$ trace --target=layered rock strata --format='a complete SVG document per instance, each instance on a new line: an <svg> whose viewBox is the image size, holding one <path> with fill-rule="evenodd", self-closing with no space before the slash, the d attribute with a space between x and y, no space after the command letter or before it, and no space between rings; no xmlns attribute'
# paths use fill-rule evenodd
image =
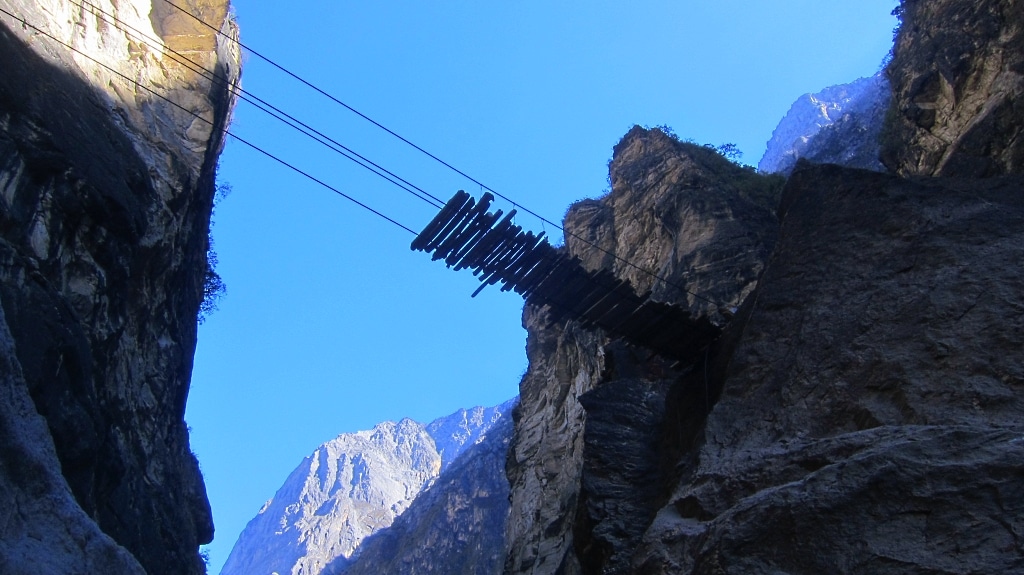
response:
<svg viewBox="0 0 1024 575"><path fill-rule="evenodd" d="M190 25L187 15L163 13L147 1L78 3L69 0L5 1L0 6L19 20L0 14L0 51L5 66L0 78L0 296L9 338L3 393L19 398L3 415L5 454L0 475L3 513L0 564L4 573L203 573L197 545L212 540L213 524L199 468L190 448L183 417L196 339L196 317L203 294L209 221L217 160L232 102L230 86L237 81L239 58L234 46L207 28ZM217 29L235 34L224 0L195 0L187 5ZM172 47L220 75L209 79L174 61Z"/></svg>

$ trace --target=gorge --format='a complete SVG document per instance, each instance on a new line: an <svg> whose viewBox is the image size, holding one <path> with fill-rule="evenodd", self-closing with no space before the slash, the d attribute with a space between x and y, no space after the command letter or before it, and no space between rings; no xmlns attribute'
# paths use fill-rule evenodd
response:
<svg viewBox="0 0 1024 575"><path fill-rule="evenodd" d="M446 460L438 438L451 432L406 420L338 438L364 452L385 444L414 470L417 488L385 504L390 526L365 539L361 556L352 549L272 568L307 573L692 574L753 573L1012 573L1024 570L1024 355L1024 175L1024 11L1019 0L908 0L900 4L901 26L883 83L872 83L875 97L814 137L786 129L816 147L775 174L761 173L659 128L632 127L614 148L606 195L574 202L565 216L566 252L723 328L722 336L685 365L568 320L551 323L545 307L524 309L528 363L511 417L480 417L494 425L458 457ZM214 537L211 509L183 419L204 285L216 164L240 71L237 46L143 0L102 5L153 35L152 44L139 44L69 1L9 2L0 5L46 27L38 31L6 18L0 33L0 347L0 499L0 571L7 573L204 573L197 547ZM299 501L305 517L346 513L330 489L360 485L370 465L326 444L304 463L296 494L282 493L263 531L270 533ZM191 0L188 5L231 37L237 33L224 1ZM217 81L198 76L166 59L168 48L186 50L219 72ZM345 474L319 473L329 451ZM341 539L326 528L316 532L328 549ZM507 479L507 494L489 482L495 472ZM62 41L89 51L99 62L65 49ZM238 568L251 574L271 565L264 561ZM137 87L158 85L161 98ZM672 287L682 283L706 301ZM622 262L641 262L654 276Z"/></svg>

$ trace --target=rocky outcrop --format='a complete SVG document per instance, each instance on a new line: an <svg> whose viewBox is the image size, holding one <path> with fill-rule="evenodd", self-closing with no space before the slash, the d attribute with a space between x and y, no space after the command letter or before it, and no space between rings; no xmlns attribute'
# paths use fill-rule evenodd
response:
<svg viewBox="0 0 1024 575"><path fill-rule="evenodd" d="M950 0L924 1L903 1L900 8L902 24L887 73L893 86L894 105L888 119L883 139L883 161L889 169L903 175L923 175L988 176L1021 172L1024 168L1024 5L1018 0Z"/></svg>
<svg viewBox="0 0 1024 575"><path fill-rule="evenodd" d="M507 509L507 487L502 471L510 426L504 426L515 399L495 407L463 409L424 425L409 419L378 424L371 430L342 434L321 446L302 462L239 536L222 570L222 575L290 574L305 575L374 572L385 562L395 567L389 573L445 572L445 567L482 565L489 553L500 557L502 528ZM424 538L432 540L430 548L422 549ZM429 486L429 496L420 494Z"/></svg>
<svg viewBox="0 0 1024 575"><path fill-rule="evenodd" d="M550 326L544 309L527 308L524 314L530 366L520 385L521 399L507 470L512 491L512 508L506 534L506 573L566 573L599 572L628 563L630 549L638 542L648 518L653 517L663 485L673 473L672 465L661 465L677 447L677 426L659 416L682 371L643 351L615 341L611 346L602 334L580 329L573 321ZM568 250L580 256L587 268L607 267L642 291L651 289L656 299L681 305L722 322L752 289L775 240L776 220L772 208L777 202L782 178L760 176L721 157L712 149L680 142L657 130L633 128L616 147L611 167L612 192L605 198L580 202L571 208L565 219ZM642 418L626 433L632 414Z"/></svg>
<svg viewBox="0 0 1024 575"><path fill-rule="evenodd" d="M885 171L879 158L881 130L891 98L889 82L883 72L873 76L859 79L851 83L829 87L817 93L804 95L797 99L774 131L758 167L758 172L790 174L800 158L816 163L829 163L878 171Z"/></svg>
<svg viewBox="0 0 1024 575"><path fill-rule="evenodd" d="M366 539L355 561L346 567L325 569L324 574L365 575L389 574L490 575L500 572L504 558L503 534L509 508L508 500L509 488L504 469L512 427L511 417L503 417L491 427L450 465L430 487L425 490L391 526Z"/></svg>
<svg viewBox="0 0 1024 575"><path fill-rule="evenodd" d="M698 454L648 532L633 562L636 573L919 573L952 572L1005 573L1024 570L1024 548L1019 537L1024 529L1024 478L1019 469L1024 450L1024 356L1024 277L1014 262L1024 259L1024 182L1019 178L980 180L947 179L914 181L832 166L806 167L795 172L785 190L785 212L778 245L756 291L751 295L737 348L723 357L723 394L707 420Z"/></svg>
<svg viewBox="0 0 1024 575"><path fill-rule="evenodd" d="M0 488L4 498L0 563L4 573L204 573L197 547L214 536L210 509L183 419L196 337L196 315L203 296L209 219L217 159L232 101L229 85L238 79L238 58L231 45L207 29L187 29L177 25L189 18L181 13L154 19L149 1L76 3L63 0L3 1L0 6L19 20L0 14L0 46L5 73L0 74L0 299L9 336L2 386L12 403L3 411L4 449ZM223 0L196 0L188 4L228 34L234 31ZM186 48L189 56L221 74L214 82L175 62L170 47Z"/></svg>

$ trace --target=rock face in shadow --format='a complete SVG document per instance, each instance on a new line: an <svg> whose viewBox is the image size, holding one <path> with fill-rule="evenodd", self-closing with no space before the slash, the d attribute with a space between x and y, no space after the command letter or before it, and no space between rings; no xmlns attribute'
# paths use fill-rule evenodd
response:
<svg viewBox="0 0 1024 575"><path fill-rule="evenodd" d="M894 58L887 70L893 88L895 105L888 119L883 140L883 162L891 170L904 175L979 177L1021 172L1024 167L1024 6L1020 0L939 0L935 1L906 1L901 4L902 24L894 51Z"/></svg>
<svg viewBox="0 0 1024 575"><path fill-rule="evenodd" d="M527 353L530 365L520 385L521 396L507 470L512 489L512 508L506 534L506 573L552 573L613 572L629 562L630 554L655 511L673 466L663 464L677 448L676 427L659 413L684 372L642 350L617 342L608 342L603 334L580 329L573 321L550 326L545 310L528 307L523 316L528 332ZM777 204L782 178L761 176L733 164L708 148L679 142L659 131L636 127L616 147L611 167L612 193L600 200L587 200L574 205L565 218L568 248L590 268L609 267L641 292L651 289L656 299L678 304L721 323L752 289L773 244L777 226L772 207ZM641 265L669 282L659 280L622 260ZM678 289L681 284L702 297Z"/></svg>
<svg viewBox="0 0 1024 575"><path fill-rule="evenodd" d="M797 169L787 186L779 244L750 302L749 319L726 369L722 395L707 420L698 456L649 530L634 562L639 573L866 573L1013 572L1024 569L1024 553L1018 537L1024 527L1024 476L1019 471L1024 448L1024 355L1024 277L1015 263L1024 259L1024 181L1019 178L912 180L830 166Z"/></svg>
<svg viewBox="0 0 1024 575"><path fill-rule="evenodd" d="M203 297L209 218L215 186L215 168L232 102L229 86L238 76L238 54L208 29L192 36L189 56L222 75L214 82L173 61L150 22L148 1L95 4L123 24L114 27L97 11L60 0L10 1L0 3L25 23L0 15L0 51L5 71L0 76L0 298L9 337L2 392L17 400L3 414L5 456L0 470L1 524L0 569L5 573L204 573L197 546L213 538L211 512L183 419L195 344L197 311ZM225 0L192 2L215 25L233 34ZM199 119L138 86L148 86L204 119ZM124 30L127 25L148 32L148 40ZM14 464L16 451L24 453L24 464ZM72 52L60 42L76 46L81 53Z"/></svg>

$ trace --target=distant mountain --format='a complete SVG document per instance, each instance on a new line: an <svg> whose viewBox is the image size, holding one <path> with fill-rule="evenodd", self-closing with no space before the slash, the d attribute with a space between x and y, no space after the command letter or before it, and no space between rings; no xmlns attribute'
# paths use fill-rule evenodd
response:
<svg viewBox="0 0 1024 575"><path fill-rule="evenodd" d="M889 83L883 73L849 83L830 87L813 94L806 94L797 99L774 131L764 155L757 166L760 173L790 173L800 157L818 163L831 163L877 171L885 170L879 159L880 152L879 135L891 97Z"/></svg>
<svg viewBox="0 0 1024 575"><path fill-rule="evenodd" d="M403 514L387 529L383 529L365 540L353 562L327 568L322 575L489 575L500 573L504 562L504 526L510 510L508 481L505 475L505 462L513 430L512 417L500 417L478 442L470 446L435 482L422 492Z"/></svg>
<svg viewBox="0 0 1024 575"><path fill-rule="evenodd" d="M466 450L479 443L489 436L491 428L502 420L507 420L518 399L512 399L500 405L489 408L478 407L460 410L446 417L437 419L426 426L426 431L434 440L437 452L442 456L442 473Z"/></svg>
<svg viewBox="0 0 1024 575"><path fill-rule="evenodd" d="M330 564L332 572L343 572L367 537L387 527L412 504L421 491L439 478L463 453L484 441L489 430L509 413L514 404L514 400L495 407L464 409L424 425L409 419L378 424L371 430L343 434L319 447L297 467L275 495L248 524L233 548L220 575L318 575Z"/></svg>

